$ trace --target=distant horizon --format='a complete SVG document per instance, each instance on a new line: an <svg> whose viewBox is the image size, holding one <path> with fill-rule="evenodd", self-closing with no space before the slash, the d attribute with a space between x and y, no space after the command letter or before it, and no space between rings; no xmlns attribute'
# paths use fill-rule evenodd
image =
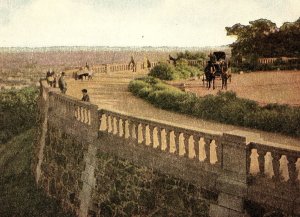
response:
<svg viewBox="0 0 300 217"><path fill-rule="evenodd" d="M197 46L190 47L168 46L156 46L158 47L150 46L54 46L32 47L0 47L0 52L10 52L8 51L17 52L21 51L19 52L26 51L24 52L39 51L57 51L61 50L76 51L126 51L130 50L137 51L180 51L182 52L187 50L192 52L195 51L205 51L222 50L220 49L226 50L230 49L230 45L223 45L221 46L202 46L204 47Z"/></svg>

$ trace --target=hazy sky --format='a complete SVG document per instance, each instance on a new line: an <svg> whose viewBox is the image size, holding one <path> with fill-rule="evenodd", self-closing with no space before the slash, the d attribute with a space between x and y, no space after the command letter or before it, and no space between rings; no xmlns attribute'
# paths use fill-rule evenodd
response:
<svg viewBox="0 0 300 217"><path fill-rule="evenodd" d="M72 45L81 46L205 46L222 45L230 43L235 39L226 36L225 26L231 26L237 23L248 24L249 21L261 18L266 18L271 20L279 26L284 22L297 20L300 16L300 0L173 0L0 0L0 47L15 46L68 46Z"/></svg>

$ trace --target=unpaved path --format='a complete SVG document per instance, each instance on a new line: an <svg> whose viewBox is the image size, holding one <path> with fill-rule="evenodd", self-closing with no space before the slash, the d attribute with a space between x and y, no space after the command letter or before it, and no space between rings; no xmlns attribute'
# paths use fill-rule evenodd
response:
<svg viewBox="0 0 300 217"><path fill-rule="evenodd" d="M251 132L260 133L261 137L266 141L283 144L289 146L296 146L300 148L300 138L293 138L273 133L271 133L245 128L208 121L205 121L197 118L160 109L141 99L132 95L127 89L128 83L135 77L143 75L141 74L115 73L110 75L102 74L91 81L76 81L73 79L68 79L68 89L67 94L75 97L81 99L82 95L80 90L84 88L88 89L88 90L92 104L97 104L101 108L110 109L125 112L135 116L153 118L160 120L177 123L185 126L189 126L207 130L212 130L224 132L234 130L244 130Z"/></svg>

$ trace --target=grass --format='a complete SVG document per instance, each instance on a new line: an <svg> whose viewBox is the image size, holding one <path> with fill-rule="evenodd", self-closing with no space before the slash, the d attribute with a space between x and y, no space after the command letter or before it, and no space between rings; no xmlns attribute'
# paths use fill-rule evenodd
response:
<svg viewBox="0 0 300 217"><path fill-rule="evenodd" d="M257 102L237 97L234 92L219 92L216 96L210 95L203 97L198 97L191 93L185 93L174 87L163 82L157 78L147 76L130 82L129 87L129 91L135 95L146 100L156 106L163 109L175 111L180 113L187 114L203 119L216 121L218 122L257 129L271 132L280 133L292 136L299 137L300 135L300 107L292 107L287 105L269 104L263 107L259 106Z"/></svg>
<svg viewBox="0 0 300 217"><path fill-rule="evenodd" d="M8 142L0 145L0 175L1 173L0 182L0 216L3 217L19 216L42 217L70 217L74 215L63 212L60 207L58 202L52 198L48 198L46 194L42 190L37 187L31 168L32 157L34 156L34 143L36 136L35 129L30 129L16 136Z"/></svg>

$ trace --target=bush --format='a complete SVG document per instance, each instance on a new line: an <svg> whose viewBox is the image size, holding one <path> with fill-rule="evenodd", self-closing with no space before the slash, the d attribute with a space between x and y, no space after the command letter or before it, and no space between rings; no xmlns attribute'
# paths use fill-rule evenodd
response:
<svg viewBox="0 0 300 217"><path fill-rule="evenodd" d="M15 135L32 127L36 123L37 115L37 104L38 90L35 88L25 88L21 90L7 90L0 92L0 136L0 143L5 143Z"/></svg>
<svg viewBox="0 0 300 217"><path fill-rule="evenodd" d="M176 74L175 68L171 65L166 63L161 63L157 65L150 71L149 76L155 77L164 80L175 80Z"/></svg>
<svg viewBox="0 0 300 217"><path fill-rule="evenodd" d="M204 119L218 121L222 123L248 127L273 132L277 132L294 136L300 136L300 108L292 107L286 105L268 104L267 106L261 107L255 101L238 98L234 92L219 92L216 96L210 95L200 98L197 97L193 94L183 92L176 88L154 78L150 77L146 77L131 82L129 86L134 94L143 98L158 107L161 108L195 116Z"/></svg>
<svg viewBox="0 0 300 217"><path fill-rule="evenodd" d="M199 76L201 73L199 69L195 67L191 66L188 65L188 61L184 59L180 59L182 60L179 60L175 68L172 64L162 63L161 63L156 66L150 71L149 76L157 78L163 80L171 80L186 79L192 77Z"/></svg>

